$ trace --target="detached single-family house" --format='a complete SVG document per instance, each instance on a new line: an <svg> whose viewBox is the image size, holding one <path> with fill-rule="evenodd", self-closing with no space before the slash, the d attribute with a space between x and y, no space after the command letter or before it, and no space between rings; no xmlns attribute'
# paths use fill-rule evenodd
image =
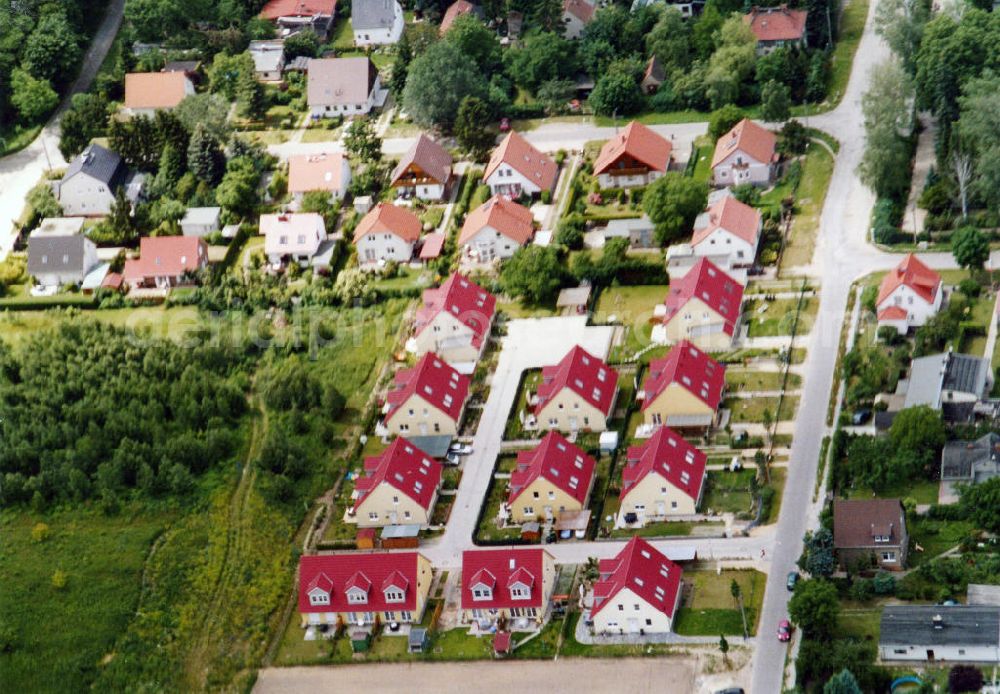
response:
<svg viewBox="0 0 1000 694"><path fill-rule="evenodd" d="M124 111L127 115L134 116L138 115L153 116L157 110L170 110L178 106L183 99L195 93L194 85L184 72L150 72L148 73L128 73L125 77Z"/></svg>
<svg viewBox="0 0 1000 694"><path fill-rule="evenodd" d="M270 264L279 266L288 260L304 264L309 262L319 249L321 244L326 238L325 224L322 216L316 213L305 213L287 214L264 214L260 218L259 230L265 237L264 250Z"/></svg>
<svg viewBox="0 0 1000 694"><path fill-rule="evenodd" d="M90 271L99 264L96 245L81 233L62 233L59 229L59 225L54 225L56 231L47 231L44 225L31 233L28 240L28 254L27 271L29 276L33 277L38 285L57 288L65 285L81 283Z"/></svg>
<svg viewBox="0 0 1000 694"><path fill-rule="evenodd" d="M530 210L502 195L497 194L468 214L462 227L458 242L459 246L470 259L480 263L485 263L509 258L523 245L527 244L534 236L533 216Z"/></svg>
<svg viewBox="0 0 1000 694"><path fill-rule="evenodd" d="M762 216L756 209L738 200L732 196L723 196L696 218L691 244L696 255L709 257L725 254L729 254L731 267L748 267L754 264L762 227Z"/></svg>
<svg viewBox="0 0 1000 694"><path fill-rule="evenodd" d="M194 236L203 237L208 236L220 230L221 207L193 207L187 209L184 216L180 222L180 227L184 236Z"/></svg>
<svg viewBox="0 0 1000 694"><path fill-rule="evenodd" d="M333 22L333 18L336 11L337 0L268 0L264 5L259 16L272 22L277 26L279 37L283 39L309 29L315 32L322 42L326 39Z"/></svg>
<svg viewBox="0 0 1000 694"><path fill-rule="evenodd" d="M327 117L365 115L384 103L386 93L382 88L377 68L368 57L351 57L347 58L311 59L308 64L307 99L312 119Z"/></svg>
<svg viewBox="0 0 1000 694"><path fill-rule="evenodd" d="M301 556L299 563L298 602L302 628L314 625L348 626L396 623L417 624L422 620L433 574L430 562L418 552L380 552L370 553L344 553Z"/></svg>
<svg viewBox="0 0 1000 694"><path fill-rule="evenodd" d="M484 173L484 181L490 188L493 195L500 194L515 198L523 194L532 196L545 191L554 192L559 169L552 159L535 148L518 133L511 131L494 151Z"/></svg>
<svg viewBox="0 0 1000 694"><path fill-rule="evenodd" d="M682 340L672 348L666 356L650 362L646 376L636 397L640 402L645 424L652 426L668 426L685 429L709 427L714 423L725 387L725 367L687 340Z"/></svg>
<svg viewBox="0 0 1000 694"><path fill-rule="evenodd" d="M356 46L367 46L395 44L401 39L404 26L404 12L398 0L352 0L351 7L351 24L354 36L354 42Z"/></svg>
<svg viewBox="0 0 1000 694"><path fill-rule="evenodd" d="M496 297L460 274L455 272L440 287L424 289L422 304L415 317L414 334L407 344L407 349L421 356L430 352L437 353L441 359L451 364L475 364L479 359L488 340L496 311Z"/></svg>
<svg viewBox="0 0 1000 694"><path fill-rule="evenodd" d="M645 443L628 447L620 497L619 525L645 524L655 520L661 520L674 516L688 516L696 513L702 500L707 460L705 454L689 444L679 434L667 427L659 427Z"/></svg>
<svg viewBox="0 0 1000 694"><path fill-rule="evenodd" d="M568 39L576 39L580 38L586 25L592 20L596 10L595 5L585 0L563 0L563 5L562 20L564 27L564 36Z"/></svg>
<svg viewBox="0 0 1000 694"><path fill-rule="evenodd" d="M402 158L393 171L390 180L390 185L397 189L402 195L412 195L423 200L439 201L444 197L452 177L452 158L446 149L422 132L414 144Z"/></svg>
<svg viewBox="0 0 1000 694"><path fill-rule="evenodd" d="M396 373L392 389L387 393L382 428L394 435L409 436L457 435L469 393L470 379L451 367L435 354L429 352L422 357L414 367L401 370Z"/></svg>
<svg viewBox="0 0 1000 694"><path fill-rule="evenodd" d="M642 538L634 536L614 558L599 560L599 577L593 588L593 604L590 613L594 631L600 634L662 634L671 632L673 620L680 604L682 576L682 569Z"/></svg>
<svg viewBox="0 0 1000 694"><path fill-rule="evenodd" d="M566 432L591 431L604 431L612 414L618 391L618 373L601 359L591 354L579 346L575 346L556 365L543 367L542 380L531 400L538 427Z"/></svg>
<svg viewBox="0 0 1000 694"><path fill-rule="evenodd" d="M748 183L760 186L766 186L773 180L777 158L776 146L777 140L775 134L748 119L743 119L728 132L719 138L715 148L711 165L714 184L718 186L734 186Z"/></svg>
<svg viewBox="0 0 1000 694"><path fill-rule="evenodd" d="M422 226L418 217L410 210L381 201L361 219L355 230L354 237L359 265L365 268L372 268L390 261L406 263L413 257L414 247L420 236Z"/></svg>
<svg viewBox="0 0 1000 694"><path fill-rule="evenodd" d="M988 397L993 384L993 375L989 359L953 352L947 352L918 358L912 361L910 373L901 409L919 406L927 406L941 412L944 420L950 423L970 422L974 419L976 404Z"/></svg>
<svg viewBox="0 0 1000 694"><path fill-rule="evenodd" d="M805 9L789 9L785 3L775 7L763 7L753 6L748 14L744 15L743 20L750 28L757 40L757 54L761 55L769 53L779 47L807 47L806 25L808 13Z"/></svg>
<svg viewBox="0 0 1000 694"><path fill-rule="evenodd" d="M1000 660L1000 605L921 605L905 604L883 606L879 632L879 658L883 661L925 662L937 666L941 663L988 663L997 664Z"/></svg>
<svg viewBox="0 0 1000 694"><path fill-rule="evenodd" d="M352 176L347 158L340 153L321 153L296 155L289 158L289 179L288 188L296 204L300 204L305 193L313 191L329 191L331 201L342 200L347 192Z"/></svg>
<svg viewBox="0 0 1000 694"><path fill-rule="evenodd" d="M876 305L878 323L879 327L888 326L894 327L899 334L906 334L910 329L924 325L928 319L937 313L941 306L943 298L943 286L941 276L922 262L917 256L910 253L896 267L884 276L880 285Z"/></svg>
<svg viewBox="0 0 1000 694"><path fill-rule="evenodd" d="M701 12L705 4L705 0L633 0L630 9L633 13L646 6L660 5L675 9L685 18L695 16Z"/></svg>
<svg viewBox="0 0 1000 694"><path fill-rule="evenodd" d="M285 64L284 51L284 42L280 40L257 40L250 41L248 49L254 63L255 76L259 82L280 82L282 78L282 72Z"/></svg>
<svg viewBox="0 0 1000 694"><path fill-rule="evenodd" d="M905 568L908 545L908 538L905 520L905 513L899 499L866 499L856 500L834 499L833 504L833 525L834 547L840 567L844 570L856 571L878 568L896 571Z"/></svg>
<svg viewBox="0 0 1000 694"><path fill-rule="evenodd" d="M650 95L655 93L667 78L666 71L657 57L654 54L647 63L640 86L645 94Z"/></svg>
<svg viewBox="0 0 1000 694"><path fill-rule="evenodd" d="M197 237L175 236L166 237L144 237L140 239L140 255L138 259L126 259L123 272L124 282L133 288L154 288L165 289L180 285L194 283L194 274L208 265L208 255L207 246L203 239Z"/></svg>
<svg viewBox="0 0 1000 694"><path fill-rule="evenodd" d="M510 490L507 501L514 523L523 523L543 519L553 522L563 511L581 511L585 509L594 482L595 460L578 447L568 441L559 433L552 431L547 434L535 448L518 452L516 467L510 477Z"/></svg>
<svg viewBox="0 0 1000 694"><path fill-rule="evenodd" d="M487 550L466 550L462 556L461 599L462 623L476 623L483 630L489 630L502 618L518 626L541 625L547 618L556 576L554 557L541 548L524 549L502 548Z"/></svg>
<svg viewBox="0 0 1000 694"><path fill-rule="evenodd" d="M443 36L452 26L458 17L467 14L477 14L477 7L466 0L455 0L446 10L442 18L439 28L439 35Z"/></svg>
<svg viewBox="0 0 1000 694"><path fill-rule="evenodd" d="M619 133L603 145L595 162L593 172L597 179L601 188L627 188L648 185L666 173L670 163L672 152L672 143L638 121L632 121Z"/></svg>
<svg viewBox="0 0 1000 694"><path fill-rule="evenodd" d="M942 482L958 482L974 485L1000 476L1000 434L991 432L973 441L959 440L946 442L942 451L941 472L940 478Z"/></svg>
<svg viewBox="0 0 1000 694"><path fill-rule="evenodd" d="M663 306L662 325L654 326L653 339L659 342L677 342L687 339L702 350L716 351L728 348L732 343L739 322L744 287L703 257L683 277L671 282L669 293Z"/></svg>
<svg viewBox="0 0 1000 694"><path fill-rule="evenodd" d="M56 194L65 216L104 216L109 214L118 188L125 187L128 198L133 203L138 199L142 184L142 174L133 174L118 154L96 144L90 144L70 163L64 176L56 185Z"/></svg>
<svg viewBox="0 0 1000 694"><path fill-rule="evenodd" d="M405 438L398 436L388 448L379 455L365 458L364 465L365 475L355 480L353 515L359 527L378 527L401 524L425 526L429 525L440 486L443 466Z"/></svg>

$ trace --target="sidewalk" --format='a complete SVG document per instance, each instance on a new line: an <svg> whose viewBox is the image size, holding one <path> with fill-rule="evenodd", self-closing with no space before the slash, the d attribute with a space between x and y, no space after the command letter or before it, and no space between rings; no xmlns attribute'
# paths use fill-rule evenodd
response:
<svg viewBox="0 0 1000 694"><path fill-rule="evenodd" d="M922 113L917 116L922 128L918 138L911 183L911 187L906 209L904 213L901 227L903 231L911 233L922 233L927 212L917 207L917 202L923 190L927 175L936 160L934 143L936 135L936 121L930 114Z"/></svg>

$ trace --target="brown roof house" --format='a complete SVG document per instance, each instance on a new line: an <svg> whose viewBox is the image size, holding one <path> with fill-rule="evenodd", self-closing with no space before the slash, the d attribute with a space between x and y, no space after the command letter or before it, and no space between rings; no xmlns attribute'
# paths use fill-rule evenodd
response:
<svg viewBox="0 0 1000 694"><path fill-rule="evenodd" d="M325 191L330 193L331 201L343 199L350 184L352 175L347 158L340 153L318 153L289 156L289 178L288 189L297 204L301 203L305 193L313 191Z"/></svg>
<svg viewBox="0 0 1000 694"><path fill-rule="evenodd" d="M186 97L195 93L194 85L184 72L151 72L149 73L130 73L125 75L125 88L124 111L129 116L141 115L152 116L158 110L169 110L175 108Z"/></svg>
<svg viewBox="0 0 1000 694"><path fill-rule="evenodd" d="M458 244L469 258L481 263L488 263L498 259L505 259L511 257L517 249L530 241L534 235L533 216L529 209L501 195L497 194L468 214L460 233Z"/></svg>
<svg viewBox="0 0 1000 694"><path fill-rule="evenodd" d="M349 58L311 59L308 65L307 99L312 119L340 116L367 115L373 108L381 107L388 93L382 87L377 67L366 57L351 57Z"/></svg>
<svg viewBox="0 0 1000 694"><path fill-rule="evenodd" d="M773 133L750 120L745 118L718 139L711 164L714 184L718 186L731 186L749 183L754 185L767 186L773 177L777 160L776 148L777 138Z"/></svg>
<svg viewBox="0 0 1000 694"><path fill-rule="evenodd" d="M807 47L806 26L808 11L799 9L789 9L785 3L775 7L752 7L751 11L743 17L744 23L748 25L757 39L757 55L766 54L780 47L794 46Z"/></svg>
<svg viewBox="0 0 1000 694"><path fill-rule="evenodd" d="M512 130L494 150L484 173L484 181L490 188L493 195L505 195L516 198L523 194L531 196L547 191L553 193L558 175L558 167L552 159L535 148L522 136Z"/></svg>
<svg viewBox="0 0 1000 694"><path fill-rule="evenodd" d="M576 39L580 38L586 25L592 20L596 10L596 0L563 0L563 6L562 21L564 25L564 36L569 39Z"/></svg>
<svg viewBox="0 0 1000 694"><path fill-rule="evenodd" d="M403 156L391 175L391 185L405 196L413 195L423 200L440 200L444 197L452 175L452 158L446 149L422 132L417 140L407 153Z"/></svg>
<svg viewBox="0 0 1000 694"><path fill-rule="evenodd" d="M622 188L648 185L666 173L670 163L672 154L672 143L638 121L632 121L620 132L604 144L594 164L593 171L601 188Z"/></svg>
<svg viewBox="0 0 1000 694"><path fill-rule="evenodd" d="M895 571L902 570L905 566L908 544L904 510L899 499L874 499L852 500L835 499L833 503L834 546L839 564L842 569L855 571L877 568Z"/></svg>
<svg viewBox="0 0 1000 694"><path fill-rule="evenodd" d="M642 79L640 85L644 93L651 95L655 93L666 79L666 73L664 67L655 55L649 59Z"/></svg>

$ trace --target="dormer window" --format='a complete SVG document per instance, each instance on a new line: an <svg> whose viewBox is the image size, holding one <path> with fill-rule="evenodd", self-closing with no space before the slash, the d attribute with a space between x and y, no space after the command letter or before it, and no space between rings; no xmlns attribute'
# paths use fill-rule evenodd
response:
<svg viewBox="0 0 1000 694"><path fill-rule="evenodd" d="M405 601L405 593L400 589L396 587L390 587L383 592L387 603L400 603Z"/></svg>
<svg viewBox="0 0 1000 694"><path fill-rule="evenodd" d="M316 589L309 593L310 606L326 606L330 604L330 595L321 589Z"/></svg>
<svg viewBox="0 0 1000 694"><path fill-rule="evenodd" d="M478 584L472 587L473 600L491 600L493 596L491 588L483 584Z"/></svg>
<svg viewBox="0 0 1000 694"><path fill-rule="evenodd" d="M351 588L346 592L347 598L347 602L350 604L367 604L367 593L359 588Z"/></svg>
<svg viewBox="0 0 1000 694"><path fill-rule="evenodd" d="M510 589L511 599L518 600L526 600L531 598L531 588L521 583L515 583Z"/></svg>

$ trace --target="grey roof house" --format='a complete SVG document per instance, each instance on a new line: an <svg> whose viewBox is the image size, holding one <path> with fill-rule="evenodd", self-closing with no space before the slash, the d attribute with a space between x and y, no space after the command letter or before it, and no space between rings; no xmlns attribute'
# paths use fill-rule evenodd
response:
<svg viewBox="0 0 1000 694"><path fill-rule="evenodd" d="M976 403L985 398L991 389L993 380L989 360L952 352L938 354L914 359L902 408L925 405L941 411L945 420L951 422L971 421Z"/></svg>
<svg viewBox="0 0 1000 694"><path fill-rule="evenodd" d="M367 114L375 107L383 104L387 95L386 91L382 90L378 70L368 57L350 57L349 58L311 59L308 67L307 98L312 118L357 115Z"/></svg>
<svg viewBox="0 0 1000 694"><path fill-rule="evenodd" d="M268 82L280 82L285 62L283 41L269 40L250 41L248 50L254 63L255 76L259 81Z"/></svg>
<svg viewBox="0 0 1000 694"><path fill-rule="evenodd" d="M1000 663L1000 606L943 605L898 605L884 607L881 618L879 637L879 656L884 661L894 661Z"/></svg>
<svg viewBox="0 0 1000 694"><path fill-rule="evenodd" d="M35 278L37 284L46 287L60 287L64 285L81 283L90 271L99 264L96 247L94 243L81 234L67 234L37 230L28 237L28 259L27 270L29 275Z"/></svg>
<svg viewBox="0 0 1000 694"><path fill-rule="evenodd" d="M55 193L66 216L103 216L109 213L117 188L124 185L129 199L134 203L141 191L142 175L131 172L118 154L96 144L91 144L71 162L64 176L55 186Z"/></svg>
<svg viewBox="0 0 1000 694"><path fill-rule="evenodd" d="M187 209L184 216L180 221L180 227L184 236L193 236L204 237L220 230L221 207L193 207Z"/></svg>
<svg viewBox="0 0 1000 694"><path fill-rule="evenodd" d="M399 41L403 32L404 18L402 7L397 0L352 0L351 7L351 24L356 45L360 46L393 44Z"/></svg>
<svg viewBox="0 0 1000 694"><path fill-rule="evenodd" d="M963 482L975 484L1000 476L1000 434L989 433L974 441L948 441L942 450L941 481Z"/></svg>

